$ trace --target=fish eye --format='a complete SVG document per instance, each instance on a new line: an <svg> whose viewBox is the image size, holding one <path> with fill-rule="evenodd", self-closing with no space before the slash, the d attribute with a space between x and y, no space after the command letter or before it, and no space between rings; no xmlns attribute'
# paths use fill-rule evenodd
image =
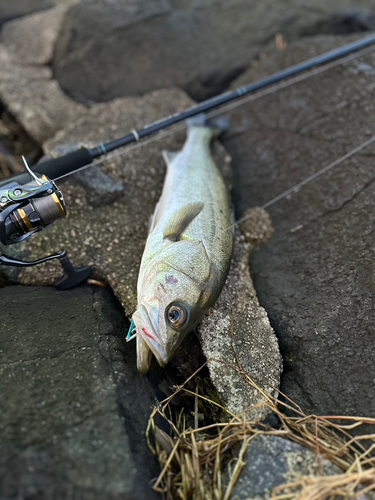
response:
<svg viewBox="0 0 375 500"><path fill-rule="evenodd" d="M173 303L168 306L166 310L166 316L168 321L173 328L179 328L185 324L188 318L188 314L186 308L182 305Z"/></svg>

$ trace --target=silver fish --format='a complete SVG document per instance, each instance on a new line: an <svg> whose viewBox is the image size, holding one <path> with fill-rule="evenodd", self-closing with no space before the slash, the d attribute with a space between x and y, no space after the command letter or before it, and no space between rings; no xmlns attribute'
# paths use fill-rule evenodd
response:
<svg viewBox="0 0 375 500"><path fill-rule="evenodd" d="M138 370L143 373L148 371L153 353L161 366L165 366L174 355L185 336L193 329L216 300L224 285L229 269L233 244L233 233L228 228L231 224L231 213L228 193L222 176L214 162L210 150L211 139L219 134L222 130L203 125L202 118L189 123L187 139L181 151L176 153L162 153L168 167L162 193L151 221L149 234L141 262L137 286L138 304L133 316L136 333Z"/></svg>

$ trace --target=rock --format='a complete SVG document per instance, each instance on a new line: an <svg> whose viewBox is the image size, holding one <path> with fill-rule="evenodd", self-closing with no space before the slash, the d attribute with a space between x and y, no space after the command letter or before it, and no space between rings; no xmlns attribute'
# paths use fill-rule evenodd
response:
<svg viewBox="0 0 375 500"><path fill-rule="evenodd" d="M265 308L277 333L284 361L284 371L281 390L300 405L306 413L375 416L374 380L375 370L372 353L375 347L373 334L374 312L372 301L374 290L373 272L374 250L371 215L374 211L374 161L375 148L373 144L268 209L275 229L271 239L251 256L251 272L261 305ZM233 158L237 210L239 215L249 206L261 206L284 191L340 157L372 136L375 107L372 96L375 86L375 56L374 52L305 81L237 108L232 114L232 129L224 139L224 145ZM291 45L284 51L243 75L233 86L239 86L348 42L343 38L321 36Z"/></svg>
<svg viewBox="0 0 375 500"><path fill-rule="evenodd" d="M5 23L15 18L26 16L35 12L45 10L55 6L68 7L77 3L81 0L10 0L0 0L0 26ZM40 35L37 31L36 36Z"/></svg>
<svg viewBox="0 0 375 500"><path fill-rule="evenodd" d="M7 23L3 26L1 36L2 42L17 63L27 65L44 65L49 64L52 58L56 40L59 33L66 9L62 7L58 7L33 14Z"/></svg>
<svg viewBox="0 0 375 500"><path fill-rule="evenodd" d="M252 439L247 448L243 459L245 465L232 491L231 500L271 500L273 488L283 484L296 481L296 477L320 474L318 460L314 453L298 444L289 441L278 436L268 435L258 435ZM332 475L339 474L340 470L326 459L321 459L322 470L324 475Z"/></svg>
<svg viewBox="0 0 375 500"><path fill-rule="evenodd" d="M124 187L122 183L114 180L103 172L97 165L92 164L89 166L85 167L81 170L71 175L70 182L82 187L85 191L86 199L89 205L93 207L101 207L112 203L123 194L124 196ZM57 147L54 150L54 157L58 157L72 152L76 150L79 145L76 144ZM41 158L39 164L52 158L52 155L47 155ZM64 183L64 178L59 183Z"/></svg>
<svg viewBox="0 0 375 500"><path fill-rule="evenodd" d="M276 338L265 311L259 304L250 276L248 263L250 251L254 247L244 239L239 230L237 230L231 267L225 286L216 304L198 328L198 336L207 359L214 359L208 366L211 378L226 408L234 414L238 414L251 407L265 401L262 391L277 397L276 391L279 386L282 367L280 354ZM257 407L246 413L247 419L262 420L271 412L266 405ZM256 210L253 219L254 226L258 227L265 221L270 224L267 214ZM255 384L251 385L243 376L235 372L233 366L238 368L242 367L253 380Z"/></svg>
<svg viewBox="0 0 375 500"><path fill-rule="evenodd" d="M302 34L305 36L310 36L320 34L348 34L358 32L373 31L375 28L375 13L368 10L356 7L354 7L335 13L330 17L319 20L316 24L306 28Z"/></svg>
<svg viewBox="0 0 375 500"><path fill-rule="evenodd" d="M82 114L86 114L87 108L73 101L64 94L57 83L52 77L51 68L46 66L41 67L21 65L16 63L4 46L0 45L0 63L2 70L0 74L0 100L7 108L32 138L40 144L55 135L57 131L68 124Z"/></svg>
<svg viewBox="0 0 375 500"><path fill-rule="evenodd" d="M100 104L89 107L79 104L68 97L61 89L52 74L51 68L47 66L27 65L21 61L17 61L10 53L8 48L0 43L0 63L3 71L0 72L0 100L30 136L40 144L50 141L53 145L63 144L58 133L62 130L61 137L66 137L70 129L75 132L67 144L73 144L77 142L76 121L87 115L82 124L96 119L96 127L90 127L90 137L86 136L85 140L95 141L118 138L130 123L134 128L144 126L147 122L144 112L137 109L140 98L135 98L124 100L115 100L110 103ZM163 112L173 113L178 109L191 105L192 101L187 99L168 102L165 92L156 92L145 97L155 111L150 120L164 117ZM53 50L53 41L49 39L49 47L45 47L46 52ZM23 27L30 25L25 17ZM171 95L176 95L176 90L171 88ZM127 110L133 117L124 116ZM179 104L180 108L172 107ZM101 118L104 112L105 119Z"/></svg>
<svg viewBox="0 0 375 500"><path fill-rule="evenodd" d="M66 292L58 292L52 288L7 287L0 290L1 314L1 375L0 436L2 453L0 459L0 497L9 500L35 497L61 499L72 498L104 500L150 498L159 498L147 483L158 474L158 465L147 447L144 432L146 428L150 406L154 403L156 392L146 379L135 372L135 350L123 347L124 315L109 293L102 289L85 287Z"/></svg>
<svg viewBox="0 0 375 500"><path fill-rule="evenodd" d="M72 180L85 189L87 202L94 207L108 205L112 203L121 196L125 196L124 187L121 182L117 182L107 175L102 172L99 167L94 166L79 172L78 172L72 176Z"/></svg>
<svg viewBox="0 0 375 500"><path fill-rule="evenodd" d="M49 7L53 6L53 2L50 0L11 0L13 1L5 0L0 0L0 25L12 19L29 14L33 12L49 8Z"/></svg>
<svg viewBox="0 0 375 500"><path fill-rule="evenodd" d="M315 1L313 9L309 3L294 0L285 4L276 4L271 0L196 0L192 1L178 0L139 1L125 2L121 0L84 0L71 8L67 15L58 41L53 64L55 75L63 89L73 98L84 103L104 101L127 95L141 95L158 88L181 87L197 101L221 92L264 50L275 51L275 34L282 33L287 42L298 38L318 23L326 23L338 12L343 10L342 0L333 0L329 2ZM374 4L368 0L359 5L374 16ZM345 8L358 7L358 0L346 0ZM362 31L365 25L361 23L358 29Z"/></svg>

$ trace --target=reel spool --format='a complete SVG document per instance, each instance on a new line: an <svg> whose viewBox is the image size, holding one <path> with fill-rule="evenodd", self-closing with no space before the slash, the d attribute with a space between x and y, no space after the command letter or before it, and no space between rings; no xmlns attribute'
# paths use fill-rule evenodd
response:
<svg viewBox="0 0 375 500"><path fill-rule="evenodd" d="M28 237L33 233L43 229L57 220L66 216L66 209L62 193L53 182L44 175L38 179L33 172L33 179L30 183L22 185L15 182L5 186L0 192L0 241L5 245L16 243L21 241Z"/></svg>
<svg viewBox="0 0 375 500"><path fill-rule="evenodd" d="M32 234L42 230L57 220L65 217L67 213L62 193L53 181L44 175L40 177L30 170L24 158L25 167L32 178L29 183L23 184L13 181L3 186L0 190L0 242L4 245L8 245L21 242ZM65 250L56 253L35 261L27 262L0 253L0 265L19 267L31 267L53 259L59 259L64 271L64 275L55 285L57 289L62 290L71 288L85 281L91 273L90 267L74 268L67 256Z"/></svg>

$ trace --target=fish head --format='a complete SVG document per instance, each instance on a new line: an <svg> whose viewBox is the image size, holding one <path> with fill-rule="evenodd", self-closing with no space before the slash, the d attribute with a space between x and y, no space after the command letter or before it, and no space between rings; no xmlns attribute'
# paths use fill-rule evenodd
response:
<svg viewBox="0 0 375 500"><path fill-rule="evenodd" d="M133 317L137 335L137 363L139 371L143 373L148 371L153 353L161 366L165 366L173 357L184 338L197 324L207 308L209 299L208 284L210 273L210 264L204 247L201 242L179 242L170 246L175 247L173 254L170 249L159 253L140 276L138 284L138 305ZM186 243L181 245L177 243Z"/></svg>

